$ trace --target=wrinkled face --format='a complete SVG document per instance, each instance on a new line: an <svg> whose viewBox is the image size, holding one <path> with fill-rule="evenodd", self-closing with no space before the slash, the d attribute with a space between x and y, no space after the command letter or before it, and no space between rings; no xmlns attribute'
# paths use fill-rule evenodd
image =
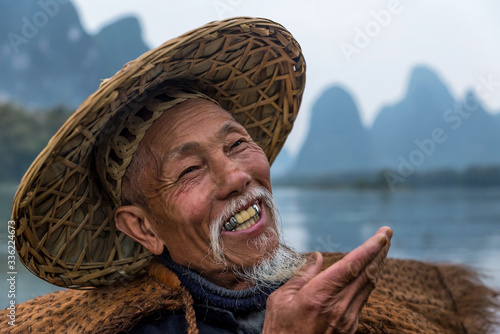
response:
<svg viewBox="0 0 500 334"><path fill-rule="evenodd" d="M225 266L216 262L210 248L210 225L219 234L223 252L229 266L251 267L260 261L264 255L274 252L278 245L275 221L262 199L260 190L271 192L269 163L262 149L253 141L243 126L236 122L231 115L213 103L202 99L194 99L185 102L168 111L156 121L148 131L144 139L158 162L159 170L153 173L155 180L147 183L155 185L147 191L153 216L155 234L166 246L175 262L198 272L223 286L230 286L234 279ZM264 235L271 236L265 244L255 242ZM144 177L154 177L146 172Z"/></svg>

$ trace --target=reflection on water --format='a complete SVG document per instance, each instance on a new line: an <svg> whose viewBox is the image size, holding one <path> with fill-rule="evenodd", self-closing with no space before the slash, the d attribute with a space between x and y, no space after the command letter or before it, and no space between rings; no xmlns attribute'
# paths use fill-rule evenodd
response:
<svg viewBox="0 0 500 334"><path fill-rule="evenodd" d="M291 188L281 192L278 200L274 194L274 196L279 209L283 227L286 231L284 229L285 240L299 250L307 250L309 236L306 225L307 217L296 202L299 199L300 189Z"/></svg>
<svg viewBox="0 0 500 334"><path fill-rule="evenodd" d="M273 190L274 195L280 209L286 239L299 250L308 251L349 251L356 247L369 237L381 226L388 225L395 231L389 256L393 257L467 264L482 269L492 277L486 282L500 288L500 188L462 189L428 189L396 192L376 191L309 189L278 187ZM5 229L0 230L0 309L7 306L6 286L7 260L6 234L13 194L16 187L0 187L0 218ZM31 275L18 261L17 303L58 289Z"/></svg>

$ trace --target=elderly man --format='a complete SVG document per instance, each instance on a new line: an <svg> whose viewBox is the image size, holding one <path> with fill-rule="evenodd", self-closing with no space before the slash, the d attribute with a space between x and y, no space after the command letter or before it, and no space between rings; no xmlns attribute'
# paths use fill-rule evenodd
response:
<svg viewBox="0 0 500 334"><path fill-rule="evenodd" d="M23 179L14 201L13 218L16 223L16 245L20 260L35 274L53 284L75 289L51 294L17 306L12 324L2 323L2 330L13 332L168 333L338 333L483 333L490 324L494 293L474 280L474 275L462 268L393 260L384 266L392 235L390 228L383 227L361 246L348 254L299 254L282 242L278 216L272 197L269 167L283 145L295 119L303 92L305 64L298 44L282 26L265 19L237 18L209 24L166 43L128 64L85 102L52 139ZM8 308L1 317L13 317Z"/></svg>
<svg viewBox="0 0 500 334"><path fill-rule="evenodd" d="M115 219L117 227L160 257L161 261L179 276L182 283L190 289L197 300L227 311L242 310L237 318L228 317L221 327L213 327L213 332L232 328L228 324L239 318L256 332L261 330L265 312L262 306L253 310L254 305L262 305L268 294L281 283L289 279L303 262L302 257L280 242L275 209L271 195L269 164L265 153L252 139L244 127L235 121L231 115L209 100L190 99L164 112L146 132L124 177L122 196L124 203L137 203L116 208ZM322 333L332 329L336 332L349 333L355 330L360 309L367 298L388 250L391 233L387 227L348 257L317 277L322 263L321 254L313 254L308 264L290 281L271 295L264 328L266 333ZM176 328L177 320L172 316L165 321L143 324L141 332L151 333L162 328ZM208 282L215 283L223 295L218 297L218 303L197 287L216 287ZM250 290L252 294L244 299Z"/></svg>

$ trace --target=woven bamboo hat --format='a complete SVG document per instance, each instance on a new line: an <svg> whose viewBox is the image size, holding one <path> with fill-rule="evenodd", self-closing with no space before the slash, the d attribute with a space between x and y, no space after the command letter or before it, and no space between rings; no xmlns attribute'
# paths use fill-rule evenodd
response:
<svg viewBox="0 0 500 334"><path fill-rule="evenodd" d="M152 256L148 250L116 229L113 218L114 209L120 205L121 179L140 141L149 127L164 110L191 97L201 96L215 101L236 118L263 149L271 163L280 151L297 115L305 83L305 63L299 45L285 28L271 20L242 17L212 22L169 41L127 64L85 101L60 129L33 163L23 178L14 199L12 218L17 223L16 246L20 260L33 274L57 286L76 288L86 288L108 285L120 280L133 277L144 270ZM144 112L144 103L151 107Z"/></svg>

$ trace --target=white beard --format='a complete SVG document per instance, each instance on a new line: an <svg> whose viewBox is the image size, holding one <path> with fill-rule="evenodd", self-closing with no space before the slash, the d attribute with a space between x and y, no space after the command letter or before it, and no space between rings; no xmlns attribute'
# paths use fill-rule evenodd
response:
<svg viewBox="0 0 500 334"><path fill-rule="evenodd" d="M241 279L253 285L273 285L279 283L283 283L293 276L297 269L301 267L306 261L305 255L297 253L296 251L280 242L278 247L274 253L267 256L255 266L247 268L248 267L233 267L232 270L235 275Z"/></svg>
<svg viewBox="0 0 500 334"><path fill-rule="evenodd" d="M283 235L281 227L280 217L276 206L271 194L264 188L260 187L250 189L243 197L237 198L228 204L225 210L220 217L212 222L210 230L211 251L214 262L227 268L229 267L224 252L224 246L220 237L221 233L221 228L224 223L223 219L234 212L243 204L254 198L259 198L269 210L270 217L276 224L278 231L272 230L267 231L253 242L255 245L256 249L268 249L268 243L274 243L279 240L278 246L273 253L266 253L262 254L262 260L254 266L250 267L245 267L234 265L229 268L238 278L253 285L272 285L285 282L294 274L296 270L306 262L306 256L297 252L283 241L281 237Z"/></svg>

